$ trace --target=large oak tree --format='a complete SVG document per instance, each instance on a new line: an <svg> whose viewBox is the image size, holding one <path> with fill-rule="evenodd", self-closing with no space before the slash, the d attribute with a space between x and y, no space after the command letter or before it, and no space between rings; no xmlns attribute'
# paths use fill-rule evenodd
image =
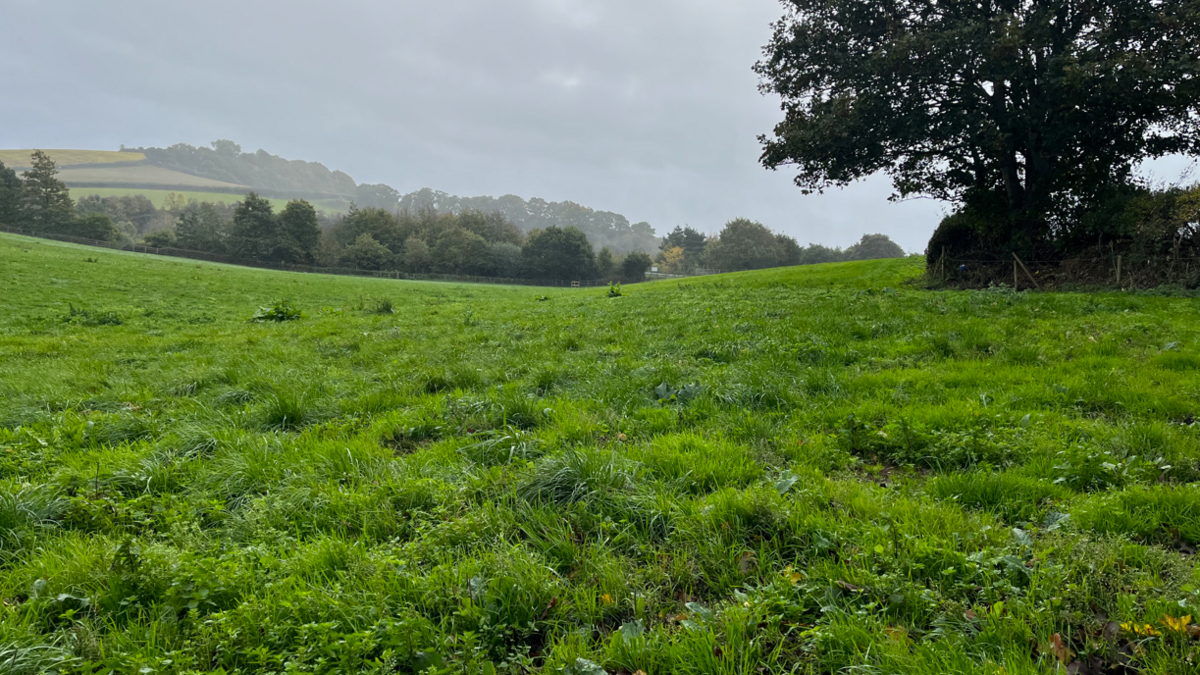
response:
<svg viewBox="0 0 1200 675"><path fill-rule="evenodd" d="M1174 153L1197 154L1200 140L1200 0L785 0L786 11L756 68L763 91L781 96L784 119L763 142L762 163L767 167L795 166L797 185L808 191L840 186L877 172L891 174L898 197L929 196L958 203L981 201L997 214L996 233L1015 243L1044 241L1072 215L1108 188L1128 182L1138 161Z"/></svg>

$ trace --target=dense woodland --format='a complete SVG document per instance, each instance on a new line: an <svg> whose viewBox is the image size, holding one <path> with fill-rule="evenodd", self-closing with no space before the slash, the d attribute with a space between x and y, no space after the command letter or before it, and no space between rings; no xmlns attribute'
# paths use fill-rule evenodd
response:
<svg viewBox="0 0 1200 675"><path fill-rule="evenodd" d="M461 200L429 191L401 203L399 210L352 205L347 214L332 216L317 212L307 200L293 199L277 212L270 201L252 193L236 204L204 203L172 193L160 210L143 196L102 197L89 195L73 203L50 157L38 151L23 179L0 165L0 223L11 223L27 230L109 241L141 241L151 246L207 252L240 261L520 279L641 280L651 268L662 274L692 274L713 271L733 271L860 259L902 257L905 252L883 234L868 235L845 251L817 245L802 247L792 238L746 219L731 220L715 237L681 226L660 240L644 222L631 226L618 214L595 212L570 203L559 204L504 198L491 204L478 200ZM644 241L634 250L611 246L604 233L619 232ZM599 242L575 223L603 223ZM525 219L527 229L494 208L499 203ZM655 258L639 249L647 243L658 249Z"/></svg>

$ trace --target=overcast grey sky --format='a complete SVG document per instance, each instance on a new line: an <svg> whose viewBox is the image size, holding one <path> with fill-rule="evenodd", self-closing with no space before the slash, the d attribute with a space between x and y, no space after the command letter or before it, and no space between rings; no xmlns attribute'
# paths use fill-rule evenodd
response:
<svg viewBox="0 0 1200 675"><path fill-rule="evenodd" d="M846 246L865 232L885 232L910 251L921 250L946 207L930 200L889 204L890 184L884 177L819 196L803 196L786 173L761 169L756 135L768 132L781 115L776 101L759 95L751 68L782 9L776 0L480 0L322 1L0 0L0 147L113 149L128 146L202 145L221 137L293 159L317 160L362 182L384 182L405 193L425 186L464 196L509 194L569 201L651 222L661 234L681 223L714 233L730 218L746 216L807 242ZM1182 161L1161 164L1163 177L1177 178Z"/></svg>

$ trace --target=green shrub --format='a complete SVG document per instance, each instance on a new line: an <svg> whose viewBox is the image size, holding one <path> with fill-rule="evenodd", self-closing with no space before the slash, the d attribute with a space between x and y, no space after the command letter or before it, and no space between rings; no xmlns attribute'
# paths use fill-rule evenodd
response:
<svg viewBox="0 0 1200 675"><path fill-rule="evenodd" d="M294 307L290 300L285 299L274 302L272 305L259 307L249 321L257 323L270 322L281 322L298 320L302 318L302 313L298 308Z"/></svg>
<svg viewBox="0 0 1200 675"><path fill-rule="evenodd" d="M963 207L942 219L928 242L925 253L927 266L931 271L939 262L943 254L948 258L957 259L976 257L982 252L990 251L992 243L986 233L991 227L988 218L980 215L980 210L976 208ZM953 270L956 266L947 261L946 266L947 270Z"/></svg>
<svg viewBox="0 0 1200 675"><path fill-rule="evenodd" d="M90 310L82 308L76 308L73 304L69 304L68 312L61 317L62 323L67 323L88 326L116 326L124 323L120 316L113 311Z"/></svg>

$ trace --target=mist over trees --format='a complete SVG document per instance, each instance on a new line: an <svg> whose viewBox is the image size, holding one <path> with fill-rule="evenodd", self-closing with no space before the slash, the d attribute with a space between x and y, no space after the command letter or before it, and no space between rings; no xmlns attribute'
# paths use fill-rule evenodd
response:
<svg viewBox="0 0 1200 675"><path fill-rule="evenodd" d="M574 227L586 235L596 248L608 247L614 254L623 254L635 251L654 251L660 243L652 227L644 222L630 224L626 217L612 212L599 211L571 202L550 202L537 198L526 200L514 195L507 195L497 198L488 196L465 198L426 188L403 196L398 204L401 211L415 212L426 210L453 214L470 211L488 214L497 213L524 232L551 226Z"/></svg>
<svg viewBox="0 0 1200 675"><path fill-rule="evenodd" d="M252 192L235 204L201 203L170 192L159 209L146 196L87 196L73 203L52 159L38 151L23 179L0 163L0 222L31 231L110 241L141 241L150 246L206 252L244 262L323 266L423 274L465 275L517 279L638 281L655 265L660 273L685 274L754 269L821 262L904 256L903 250L883 234L867 235L845 251L814 245L802 248L794 239L745 218L730 220L716 236L708 236L690 227L678 227L659 240L647 224L630 225L618 214L597 212L569 202L556 204L513 197L464 200L428 190L406 196L397 203L417 208L394 209L353 204L345 215L319 214L309 201L294 198L277 211L272 201ZM630 235L657 252L656 258L641 249L627 250L611 243L598 247L587 231L572 224L572 220L601 233L602 241L630 241ZM467 208L468 203L496 209L501 204L537 226L527 230L497 210ZM396 195L384 186L359 186L387 203ZM220 152L232 156L235 148L217 145Z"/></svg>
<svg viewBox="0 0 1200 675"><path fill-rule="evenodd" d="M231 225L235 206L218 204L193 202L188 204L180 211L175 228L175 245L180 248L214 253L221 255L229 253L229 241L231 234Z"/></svg>
<svg viewBox="0 0 1200 675"><path fill-rule="evenodd" d="M80 215L103 214L112 219L119 229L134 238L150 232L170 227L173 217L169 214L170 209L157 210L149 198L141 195L134 195L102 197L98 195L89 195L79 199L74 207Z"/></svg>
<svg viewBox="0 0 1200 675"><path fill-rule="evenodd" d="M738 218L728 222L716 236L709 237L690 227L677 227L662 239L655 262L661 272L673 274L687 274L702 270L727 272L818 263L905 257L905 251L884 234L865 234L860 241L844 250L813 244L802 248L794 238L780 233L776 233L760 223L743 218Z"/></svg>
<svg viewBox="0 0 1200 675"><path fill-rule="evenodd" d="M260 150L254 153L242 152L241 146L229 140L213 141L211 148L193 146L181 143L165 148L121 148L128 151L144 153L149 164L194 175L259 189L283 192L298 196L313 197L329 196L353 198L357 196L357 184L350 176L340 171L332 171L320 163L286 159Z"/></svg>
<svg viewBox="0 0 1200 675"><path fill-rule="evenodd" d="M253 153L243 152L241 146L230 140L216 140L208 147L197 147L181 143L165 148L121 148L127 151L144 153L149 164L202 177L242 185L273 196L339 199L360 209L375 208L393 212L433 210L442 213L457 214L470 211L501 216L523 233L551 226L574 227L584 233L596 248L608 247L616 254L655 250L658 244L654 229L646 222L631 224L625 216L611 212L599 211L571 202L550 202L537 198L526 200L516 196L462 198L426 188L404 195L386 184L358 184L347 174L329 169L320 163L285 159L260 150Z"/></svg>
<svg viewBox="0 0 1200 675"><path fill-rule="evenodd" d="M517 278L575 280L594 279L599 276L592 245L585 234L575 228L552 226L533 230L527 235L500 214L469 210L458 213L441 213L427 208L416 212L402 211L396 213L380 208L355 208L331 227L324 237L322 258L328 264L378 270Z"/></svg>

